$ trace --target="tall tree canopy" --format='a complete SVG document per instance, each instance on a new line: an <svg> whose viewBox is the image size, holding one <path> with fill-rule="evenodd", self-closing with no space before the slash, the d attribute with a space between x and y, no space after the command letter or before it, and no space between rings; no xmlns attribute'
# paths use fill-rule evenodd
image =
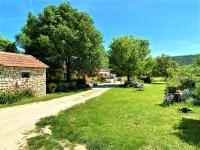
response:
<svg viewBox="0 0 200 150"><path fill-rule="evenodd" d="M11 42L11 41L4 38L0 35L0 51L2 51L16 53L18 52L17 48L15 43Z"/></svg>
<svg viewBox="0 0 200 150"><path fill-rule="evenodd" d="M172 76L172 74L178 70L178 64L169 56L163 54L160 56L156 57L156 63L153 70L153 75L156 76L163 77L167 78Z"/></svg>
<svg viewBox="0 0 200 150"><path fill-rule="evenodd" d="M16 39L19 45L25 49L25 53L33 55L47 64L51 67L55 68L62 65L65 60L67 67L67 77L69 81L71 72L75 70L83 74L92 74L101 64L101 59L104 59L106 57L103 57L105 52L102 43L102 36L100 32L95 28L93 20L89 16L88 14L81 12L74 8L68 3L63 3L58 6L51 6L44 8L43 12L35 16L29 13L27 23L23 28L20 34L16 35Z"/></svg>
<svg viewBox="0 0 200 150"><path fill-rule="evenodd" d="M124 36L114 39L110 45L109 56L110 67L112 72L117 74L118 75L123 76L127 76L128 80L130 80L130 77L134 75L137 75L138 72L141 71L141 65L142 67L146 57L150 52L149 45L149 41L147 40L136 38L132 36Z"/></svg>

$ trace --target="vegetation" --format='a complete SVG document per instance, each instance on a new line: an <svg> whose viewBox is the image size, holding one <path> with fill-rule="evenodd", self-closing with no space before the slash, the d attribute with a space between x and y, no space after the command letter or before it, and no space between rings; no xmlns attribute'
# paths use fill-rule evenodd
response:
<svg viewBox="0 0 200 150"><path fill-rule="evenodd" d="M59 92L55 93L47 94L44 96L35 97L29 98L24 98L19 101L15 101L14 103L8 103L0 104L0 108L8 107L13 106L26 104L36 102L46 101L61 97L67 96L71 95L76 94L83 91L88 90L89 89L81 89L77 90L73 90L65 92Z"/></svg>
<svg viewBox="0 0 200 150"><path fill-rule="evenodd" d="M10 104L20 101L25 98L30 98L34 96L34 92L32 90L28 89L24 90L23 90L12 92L14 93L10 92L4 92L0 93L0 104Z"/></svg>
<svg viewBox="0 0 200 150"><path fill-rule="evenodd" d="M16 44L4 38L0 35L0 51L2 51L16 53L18 52L16 45Z"/></svg>
<svg viewBox="0 0 200 150"><path fill-rule="evenodd" d="M40 139L39 136L29 139L28 144L29 148L37 146L37 149L41 148L46 149L55 149L61 146L59 143L69 140L74 143L85 143L88 149L94 150L95 149L103 150L140 149L178 149L187 150L200 148L200 134L196 134L200 132L200 123L199 118L200 112L200 108L195 107L193 113L188 114L180 113L178 110L182 103L167 107L161 107L163 92L166 84L147 84L144 91L135 91L131 88L114 88L99 97L80 105L61 112L58 116L53 116L41 119L37 124L37 128L40 129L49 125L53 135L44 135L48 137ZM48 145L43 144L42 140L50 141L51 148L47 147ZM56 142L54 145L52 141Z"/></svg>
<svg viewBox="0 0 200 150"><path fill-rule="evenodd" d="M34 56L45 63L50 66L48 73L52 73L58 68L63 67L65 61L67 68L67 80L69 81L71 78L71 73L74 72L84 75L85 74L92 75L100 66L105 65L106 61L106 57L107 57L102 44L102 36L100 32L95 28L94 23L92 19L87 13L81 12L74 8L68 3L62 3L58 6L49 6L45 8L42 12L35 16L31 13L29 13L28 18L26 25L22 28L22 32L16 36L17 43L23 48L25 49L25 53L29 54Z"/></svg>
<svg viewBox="0 0 200 150"><path fill-rule="evenodd" d="M183 56L172 56L171 58L175 61L180 65L190 65L194 62L192 61L199 55L185 55Z"/></svg>
<svg viewBox="0 0 200 150"><path fill-rule="evenodd" d="M177 71L178 66L176 62L172 60L169 56L165 55L163 55L156 57L155 64L155 65L153 69L153 75L159 77L164 77L165 79L169 77L172 77L172 74Z"/></svg>
<svg viewBox="0 0 200 150"><path fill-rule="evenodd" d="M144 63L144 59L147 57L150 52L149 45L149 41L147 40L136 38L132 36L124 36L114 39L110 45L109 57L109 61L110 67L112 72L120 76L127 76L128 81L130 81L130 79L132 76L137 75L138 71L140 70L140 66Z"/></svg>

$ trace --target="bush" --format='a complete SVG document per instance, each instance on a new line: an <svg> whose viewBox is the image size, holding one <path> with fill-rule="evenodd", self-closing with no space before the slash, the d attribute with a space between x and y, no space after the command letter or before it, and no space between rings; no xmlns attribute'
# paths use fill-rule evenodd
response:
<svg viewBox="0 0 200 150"><path fill-rule="evenodd" d="M34 96L34 92L32 90L28 89L27 89L23 91L17 91L12 93L10 92L6 92L0 93L0 104L9 104L22 100L24 98L30 98Z"/></svg>
<svg viewBox="0 0 200 150"><path fill-rule="evenodd" d="M168 78L166 82L167 87L179 87L180 86L180 82L178 77L174 77L172 78Z"/></svg>
<svg viewBox="0 0 200 150"><path fill-rule="evenodd" d="M174 95L170 93L166 93L164 97L163 105L166 106L168 106L172 104L173 102L174 104Z"/></svg>
<svg viewBox="0 0 200 150"><path fill-rule="evenodd" d="M98 79L98 81L102 82L106 82L107 77L103 76L99 76Z"/></svg>
<svg viewBox="0 0 200 150"><path fill-rule="evenodd" d="M133 82L131 81L128 81L124 82L124 87L133 87Z"/></svg>
<svg viewBox="0 0 200 150"><path fill-rule="evenodd" d="M192 97L193 97L193 92L191 90L187 89L183 90L180 94L181 100L184 101Z"/></svg>
<svg viewBox="0 0 200 150"><path fill-rule="evenodd" d="M47 87L49 93L54 93L57 87L57 84L55 83L49 83Z"/></svg>
<svg viewBox="0 0 200 150"><path fill-rule="evenodd" d="M180 87L182 90L187 89L191 89L191 90L195 88L195 84L196 84L194 80L192 79L185 79L181 81L181 83Z"/></svg>
<svg viewBox="0 0 200 150"><path fill-rule="evenodd" d="M196 105L200 105L200 83L197 83L196 86L197 87L193 90L194 94L194 104Z"/></svg>
<svg viewBox="0 0 200 150"><path fill-rule="evenodd" d="M61 83L57 84L56 92L67 92L69 89L69 83Z"/></svg>
<svg viewBox="0 0 200 150"><path fill-rule="evenodd" d="M145 83L151 83L152 82L152 78L148 76L143 76L139 78L141 79L139 80L141 80Z"/></svg>
<svg viewBox="0 0 200 150"><path fill-rule="evenodd" d="M86 80L84 79L77 79L76 82L77 80L77 85L85 85L86 84Z"/></svg>

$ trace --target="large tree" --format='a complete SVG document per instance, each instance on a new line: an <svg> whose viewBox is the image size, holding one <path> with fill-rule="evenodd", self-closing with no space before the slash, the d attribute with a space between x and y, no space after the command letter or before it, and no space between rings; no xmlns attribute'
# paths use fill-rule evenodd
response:
<svg viewBox="0 0 200 150"><path fill-rule="evenodd" d="M153 69L153 75L156 76L160 77L164 77L165 79L172 76L174 72L175 73L178 69L178 64L169 56L163 54L160 56L156 57L156 61L155 65Z"/></svg>
<svg viewBox="0 0 200 150"><path fill-rule="evenodd" d="M17 48L15 43L10 41L10 40L3 38L0 34L0 51L2 51L16 53L18 52Z"/></svg>
<svg viewBox="0 0 200 150"><path fill-rule="evenodd" d="M138 74L141 70L141 66L142 66L146 57L150 52L149 45L149 41L147 40L136 38L132 36L124 36L114 39L110 45L109 56L110 67L112 72L118 75L123 76L127 76L128 81L130 81L130 77L131 77Z"/></svg>
<svg viewBox="0 0 200 150"><path fill-rule="evenodd" d="M35 16L29 13L27 23L23 28L21 33L15 36L19 45L25 49L25 53L33 55L47 64L52 68L56 68L62 66L64 62L66 62L67 68L67 79L70 80L71 72L74 71L84 74L92 74L101 64L101 56L105 53L104 49L102 45L102 36L100 32L95 28L93 20L89 16L88 14L81 12L74 8L68 3L63 3L58 6L51 6L44 8L43 12Z"/></svg>

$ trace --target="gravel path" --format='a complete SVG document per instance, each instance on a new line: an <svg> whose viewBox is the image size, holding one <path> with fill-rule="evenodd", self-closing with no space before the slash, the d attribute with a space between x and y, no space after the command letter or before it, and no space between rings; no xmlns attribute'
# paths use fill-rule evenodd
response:
<svg viewBox="0 0 200 150"><path fill-rule="evenodd" d="M23 143L22 140L23 142L24 133L35 128L35 124L39 119L47 116L54 115L61 111L62 110L69 108L77 104L82 103L92 98L96 97L100 95L109 89L110 88L98 88L82 92L77 94L56 99L48 101L29 104L11 107L5 108L0 109L0 150L15 150L19 149L19 143Z"/></svg>

